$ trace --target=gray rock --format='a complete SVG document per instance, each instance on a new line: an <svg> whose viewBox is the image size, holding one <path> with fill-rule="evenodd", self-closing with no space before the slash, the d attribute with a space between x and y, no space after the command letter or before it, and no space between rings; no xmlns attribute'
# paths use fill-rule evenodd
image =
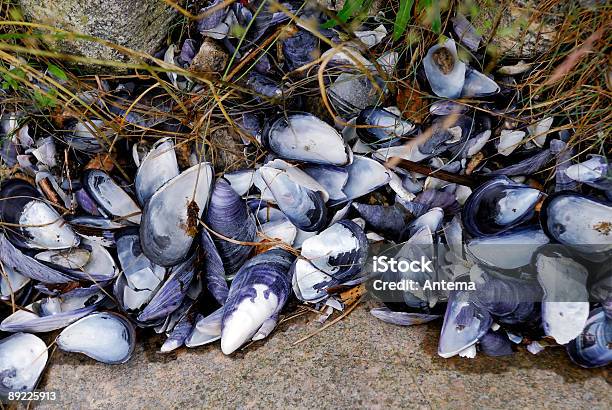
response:
<svg viewBox="0 0 612 410"><path fill-rule="evenodd" d="M221 73L226 67L228 60L228 53L212 39L208 38L205 38L198 52L194 58L189 68L189 70L197 72L216 73Z"/></svg>
<svg viewBox="0 0 612 410"><path fill-rule="evenodd" d="M173 8L161 0L19 0L25 16L30 20L62 29L103 39L127 48L149 54L153 53L167 35L170 25L177 14ZM58 51L66 53L77 54L89 58L125 62L133 60L118 51L95 42L78 40L62 39L54 42L51 46Z"/></svg>

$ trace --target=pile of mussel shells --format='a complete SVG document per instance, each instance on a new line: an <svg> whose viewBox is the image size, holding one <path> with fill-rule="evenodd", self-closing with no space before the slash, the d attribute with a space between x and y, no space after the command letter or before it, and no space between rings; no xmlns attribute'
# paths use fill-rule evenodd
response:
<svg viewBox="0 0 612 410"><path fill-rule="evenodd" d="M12 310L0 321L0 331L12 334L0 340L0 394L34 389L48 360L46 344L36 334L51 332L59 350L82 353L102 363L119 364L130 360L141 327L166 336L161 352L219 342L223 353L231 354L251 341L264 339L274 331L281 313L291 298L314 305L326 315L345 308L336 292L381 276L369 269L368 260L380 243L398 245L397 258L435 257L441 269L433 276L422 273L400 277L418 282L444 278L452 282L475 282L475 290L400 291L399 298L371 311L376 318L398 325L413 325L443 318L438 352L442 356L509 355L521 344L534 354L551 345L564 345L572 361L583 367L607 366L612 360L612 170L605 155L578 155L569 144L571 133L559 117L537 118L525 125L507 119L498 102L510 99L512 75L488 76L459 59L457 46L477 52L480 40L464 17L457 15L449 38L430 48L423 59L417 81L432 93L431 115L421 125L405 119L397 107L381 107L388 89L370 99L385 68L394 69L398 56L388 52L375 65L360 54L364 47L375 47L389 37L383 23L357 32L360 42L344 42L343 51L326 55L331 65L358 64L370 71L367 76L347 69L326 85L329 99L344 121L331 123L308 112L295 100L291 110L272 105L258 114L240 114L235 123L252 138L245 145L260 143L269 154L252 168L219 174L196 145L187 162L178 160L175 139L161 138L152 144L124 140L134 162L120 170L91 159L104 150L105 125L98 119L70 124L68 134L42 135L29 129L27 114L15 111L2 114L1 159L14 173L0 183L0 262L0 296ZM289 18L266 9L252 17L252 4L235 3L198 22L199 34L224 41L225 46L236 48L228 30L234 20L254 22L249 44ZM314 62L312 47L322 47L305 25L281 42L287 70L294 70ZM282 87L262 60L246 81L260 95L283 96ZM393 164L392 157L445 173L426 175ZM152 127L156 121L136 117L132 121ZM62 162L69 156L74 164L68 173Z"/></svg>

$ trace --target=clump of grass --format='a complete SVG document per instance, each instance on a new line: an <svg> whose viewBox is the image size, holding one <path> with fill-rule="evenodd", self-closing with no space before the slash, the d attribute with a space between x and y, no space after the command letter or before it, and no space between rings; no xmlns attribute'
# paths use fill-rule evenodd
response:
<svg viewBox="0 0 612 410"><path fill-rule="evenodd" d="M294 14L286 25L268 34L245 61L239 63L234 57L222 76L215 77L189 71L135 51L98 39L67 32L43 25L25 22L13 2L1 0L0 7L3 20L0 24L0 73L3 90L2 111L24 111L32 123L52 135L63 132L64 118L75 118L85 121L92 118L102 119L113 132L110 143L106 142L112 157L118 140L125 138L133 141L172 136L180 147L199 141L214 152L216 141L208 137L214 130L229 128L246 138L233 121L240 112L259 111L272 106L272 101L245 88L241 81L264 52L276 58L279 40L294 28L298 19ZM571 131L570 143L581 154L588 152L609 152L612 121L609 44L612 6L603 4L594 9L575 7L558 12L559 1L548 0L538 3L536 15L554 15L560 21L554 43L550 50L531 61L534 69L519 79L516 86L521 98L503 114L524 125L548 116L563 117L555 131L565 128ZM422 89L416 80L418 67L428 48L450 30L450 19L458 9L468 10L471 18L479 18L475 2L417 1L410 0L390 1L348 0L337 14L327 12L330 21L320 29L333 27L343 33L343 38L354 38L354 31L365 18L372 14L372 6L378 9L380 19L393 29L382 44L371 50L364 50L365 56L372 61L385 52L396 50L400 56L400 62L394 74L383 79L391 93L387 100L379 103L395 104L396 95L408 102L406 115L419 121L427 119L428 105L436 100ZM49 50L44 44L50 38L77 41L95 41L120 51L131 58L131 62L99 61ZM320 99L325 79L332 71L316 70L322 59L316 59L315 64L293 73L285 73L288 98ZM176 43L189 35L189 24L202 17L198 7L179 8L172 0L167 1L178 8L182 18L173 29L167 43ZM187 128L163 129L130 123L125 115L114 114L113 107L136 114L170 120ZM142 84L138 93L125 100L115 98L103 86L105 82L117 83L132 81ZM184 89L175 87L167 76L170 71L190 80L195 87ZM101 96L103 104L93 105L80 98L85 91L95 91ZM78 64L99 64L101 74L95 75L80 72ZM325 103L328 119L339 119L332 107ZM254 158L261 158L265 151L255 143ZM325 36L318 35L322 43L333 46ZM115 69L129 70L124 74L110 74ZM280 4L270 0L281 11L286 11ZM483 68L487 61L474 61ZM280 68L282 61L273 61Z"/></svg>

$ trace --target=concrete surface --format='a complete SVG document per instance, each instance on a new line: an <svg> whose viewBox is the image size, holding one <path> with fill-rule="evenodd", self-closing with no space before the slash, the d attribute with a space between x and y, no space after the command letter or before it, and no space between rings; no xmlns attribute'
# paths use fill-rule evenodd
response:
<svg viewBox="0 0 612 410"><path fill-rule="evenodd" d="M422 408L571 408L612 409L611 379L609 369L584 370L572 364L562 349L548 349L535 357L523 349L507 358L490 358L481 354L474 360L460 358L442 359L436 355L439 324L405 328L386 324L370 316L368 309L374 302L366 302L345 319L295 347L294 342L320 327L312 313L284 323L268 340L256 343L231 357L224 357L217 343L192 350L183 349L167 357L154 353L162 342L161 338L138 344L135 354L129 363L119 366L102 365L80 355L55 352L40 388L59 391L60 401L54 405L44 404L40 408L104 408L141 409L164 408L358 408L392 408L399 407Z"/></svg>

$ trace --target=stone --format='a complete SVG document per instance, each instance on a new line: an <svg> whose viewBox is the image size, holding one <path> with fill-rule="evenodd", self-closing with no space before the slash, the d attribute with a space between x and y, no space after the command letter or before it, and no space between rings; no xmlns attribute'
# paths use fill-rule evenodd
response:
<svg viewBox="0 0 612 410"><path fill-rule="evenodd" d="M177 15L177 11L162 0L20 0L23 13L29 20L73 32L103 39L124 47L149 54L153 54L167 35L171 24ZM80 55L88 58L124 62L135 62L119 51L96 42L80 40L61 39L53 42L50 46L60 52Z"/></svg>
<svg viewBox="0 0 612 410"><path fill-rule="evenodd" d="M501 18L496 30L489 44L489 52L500 58L533 59L538 57L550 50L557 34L557 28L563 17L564 2L558 2L553 9L544 9L546 3L533 0L505 0L501 2L489 0L476 0L479 9L475 17L470 19L472 23L483 36L483 40L490 38L498 13L501 13Z"/></svg>
<svg viewBox="0 0 612 410"><path fill-rule="evenodd" d="M205 38L198 52L193 59L189 68L190 71L210 73L222 73L226 66L229 58L228 53L214 40L209 38Z"/></svg>

